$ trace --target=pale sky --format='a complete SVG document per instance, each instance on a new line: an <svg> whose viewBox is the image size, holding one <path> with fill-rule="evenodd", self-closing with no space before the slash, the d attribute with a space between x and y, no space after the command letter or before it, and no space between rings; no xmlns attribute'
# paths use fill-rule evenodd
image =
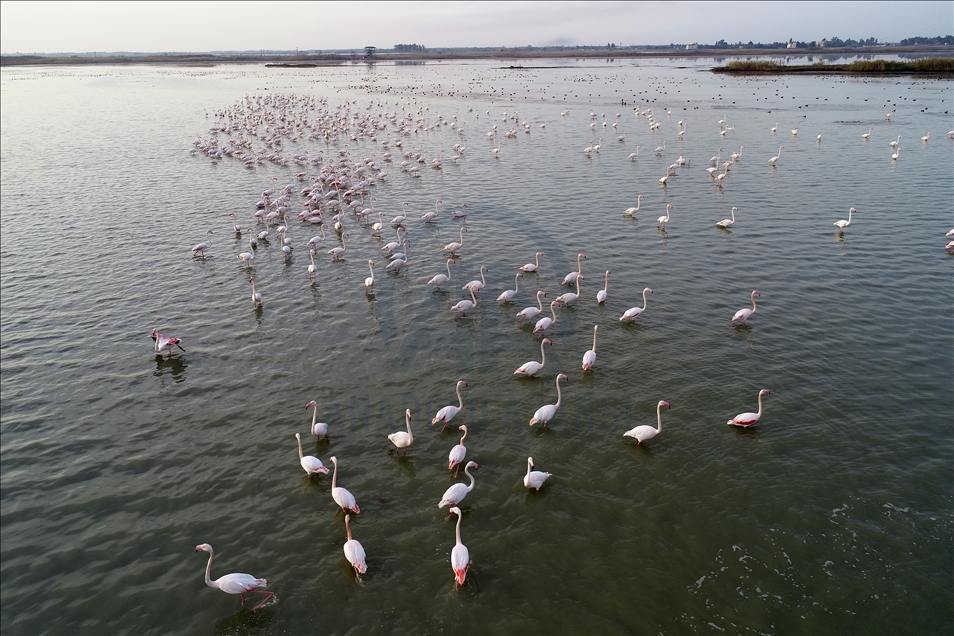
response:
<svg viewBox="0 0 954 636"><path fill-rule="evenodd" d="M0 7L0 49L3 53L212 51L221 50L322 50L361 48L370 44L385 49L399 43L418 43L430 48L475 46L506 47L533 45L713 43L721 38L729 42L811 41L833 37L858 39L874 37L883 42L895 42L907 37L954 34L954 2L388 2L1 2Z"/></svg>

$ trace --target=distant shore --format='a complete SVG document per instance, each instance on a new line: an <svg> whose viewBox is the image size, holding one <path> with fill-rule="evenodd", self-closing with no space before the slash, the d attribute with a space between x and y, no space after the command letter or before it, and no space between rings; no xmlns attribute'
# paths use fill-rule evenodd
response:
<svg viewBox="0 0 954 636"><path fill-rule="evenodd" d="M795 74L882 75L912 75L942 77L954 77L954 58L939 58L935 57L906 61L872 60L859 60L844 64L829 64L822 62L806 65L785 65L763 60L735 60L722 67L712 68L712 72L738 75Z"/></svg>
<svg viewBox="0 0 954 636"><path fill-rule="evenodd" d="M492 51L442 51L406 53L377 53L372 60L379 63L416 61L420 62L458 60L498 60L505 61L539 59L628 59L653 58L788 57L866 55L912 55L954 57L954 46L879 46L865 47L783 49L706 48L702 49L565 49L561 50L539 49L503 49ZM346 54L252 55L174 54L70 56L55 57L36 55L0 55L0 67L31 66L91 66L157 65L205 67L226 64L263 64L276 67L296 67L303 68L372 62L360 53Z"/></svg>

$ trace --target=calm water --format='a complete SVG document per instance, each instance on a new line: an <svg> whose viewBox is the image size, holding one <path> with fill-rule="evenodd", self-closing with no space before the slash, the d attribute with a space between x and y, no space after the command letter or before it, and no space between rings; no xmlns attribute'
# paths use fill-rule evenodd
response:
<svg viewBox="0 0 954 636"><path fill-rule="evenodd" d="M327 633L949 633L954 629L952 525L952 257L945 253L954 196L950 81L821 77L729 78L710 74L709 61L563 62L502 71L497 63L280 70L251 67L18 69L2 71L2 366L1 628L4 634ZM315 228L292 219L289 233L297 250L285 261L275 239L258 250L252 267L265 308L255 311L228 212L252 228L256 201L273 182L294 184L292 215L300 210L299 167L190 155L194 139L208 140L217 112L250 97L292 95L328 99L321 109L423 118L386 165L381 142L397 136L391 124L376 139L284 140L284 155L332 156L347 143L352 163L373 154L390 175L369 189L388 220L409 202L409 263L400 275L385 274L381 240L349 215L346 259L331 263L329 232L310 281L306 243ZM456 424L468 424L468 458L479 462L475 488L463 502L462 536L474 561L465 586L455 591L449 560L455 524L436 504L453 480L445 460L459 433L428 424L462 377L469 382ZM540 288L552 299L584 251L582 298L559 312L541 379L516 380L512 369L539 356L539 340L513 319ZM326 476L306 478L298 463L294 432L302 433L306 453L339 459L339 479L362 506L352 528L368 555L369 573L357 581L342 553L344 525ZM254 613L203 583L204 541L218 550L212 576L243 571L267 578L278 602ZM456 239L461 222L449 213L467 203L465 245L444 293L424 283L445 268L442 245ZM449 310L484 264L490 268L477 308L459 320ZM415 441L407 458L388 457L388 433L402 429L404 408L413 410ZM639 448L621 437L633 425L654 424L656 402L667 400L662 434ZM554 402L556 373L567 372L561 407L546 431L526 426L537 407ZM513 306L493 302L537 250L544 252L539 274L524 277ZM753 410L759 388L771 388L759 426L743 431L724 425L736 413ZM720 148L724 157L745 147L719 190L704 170ZM167 360L153 355L152 328L180 337L186 350ZM522 487L528 455L553 475L539 494ZM331 440L314 442L304 405L314 398ZM748 328L729 323L754 288L763 293ZM635 325L618 321L647 285L655 290ZM407 150L428 152L418 179L398 169ZM579 369L595 323L600 323L596 371ZM663 187L656 182L679 155L692 160ZM439 197L445 202L435 225L417 221ZM363 291L369 257L377 260L375 294ZM714 227L734 205L740 209L731 233ZM843 238L833 226L853 205L858 210ZM674 206L667 233L655 227L667 204ZM655 131L633 107L655 108ZM207 258L190 256L213 229ZM606 306L594 299L611 269ZM602 150L588 158L581 151L601 136ZM459 164L449 161L458 142L467 147ZM644 195L636 220L622 213ZM901 134L899 161L887 144ZM428 167L444 151L443 171ZM766 164L785 145L775 170Z"/></svg>

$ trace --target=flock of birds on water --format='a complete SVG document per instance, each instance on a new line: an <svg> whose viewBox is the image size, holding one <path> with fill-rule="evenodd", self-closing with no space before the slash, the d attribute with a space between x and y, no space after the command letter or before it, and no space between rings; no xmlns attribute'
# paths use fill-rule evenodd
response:
<svg viewBox="0 0 954 636"><path fill-rule="evenodd" d="M210 139L196 139L192 152L218 161L233 158L252 170L267 163L283 167L298 166L297 185L278 186L278 176L263 193L250 220L230 212L234 244L247 241L248 248L235 255L248 277L253 308L260 312L266 302L252 272L263 248L276 242L284 259L291 259L296 248L295 225L318 229L306 243L309 254L308 276L315 280L328 226L338 243L326 252L334 263L354 254L347 241L351 232L365 231L381 243L383 232L394 232L394 239L381 247L384 256L367 258L369 273L364 291L371 297L379 281L374 268L384 258L386 273L396 275L409 269L410 230L414 223L435 224L441 216L442 199L417 220L408 212L409 202L387 222L383 210L375 210L373 191L389 179L388 168L398 161L401 174L421 179L423 169L442 170L445 162L460 163L466 155L464 130L456 114L449 119L410 99L389 104L372 99L363 110L353 100L329 109L327 98L276 94L246 98L216 113ZM566 274L561 284L573 288L550 301L548 314L543 304L544 290L534 292L535 303L515 314L516 321L535 322L531 333L540 335L540 361L530 360L512 372L517 377L536 377L546 366L546 347L554 342L547 335L559 319L557 309L581 302L584 252L577 254L577 269ZM437 504L456 516L456 539L450 558L455 586L463 586L472 560L461 538L461 502L475 487L476 462L467 460L467 425L459 425L462 436L448 454L448 469L457 477L461 466L470 483L456 482L448 488ZM345 535L344 554L358 578L368 570L363 544L352 537L350 518L361 510L353 494L338 484L338 458L333 455L332 498L344 514ZM212 580L210 573L214 552L210 544L199 544L195 550L210 553L205 573L206 585L239 596L244 607L246 593L262 596L253 611L275 599L265 579L235 572ZM467 204L449 214L454 221L463 221L455 240L443 246L446 269L425 282L436 291L452 283L452 267L465 249ZM404 151L405 138L450 126L461 139L448 152ZM721 150L711 158L705 172L720 190L733 167L741 164L744 146L724 158ZM479 307L479 294L486 288L488 267L481 266L478 278L462 286L469 296L448 308L459 318ZM520 291L520 282L540 272L542 251L537 251L528 262L513 271L514 288L502 291L495 301L511 305ZM528 425L547 427L562 403L561 383L569 377L559 372L555 378L556 402L537 408ZM405 429L388 435L390 453L407 453L414 442L411 409L405 410ZM671 404L661 399L656 406L656 426L639 425L622 434L641 444L662 433L662 408ZM457 404L443 407L430 420L444 431L464 407L461 390L469 385L462 379L455 386ZM733 416L726 424L745 428L754 426L763 415L763 397L771 392L763 388L757 395L758 410ZM319 458L304 454L299 433L295 433L301 467L309 477L330 472ZM185 351L180 339L152 330L156 355ZM502 112L501 121L507 122L506 139L531 132L532 123L520 120L518 112ZM536 470L533 458L528 456L524 487L539 491L552 474ZM285 145L303 140L324 141L328 152L285 154ZM329 424L318 421L319 404L311 400L304 409L312 409L311 434L317 441L328 436ZM595 367L599 324L594 324L592 347L582 355L582 371L590 374ZM647 295L654 291L646 286L642 291L642 305L628 308L618 320L633 323L647 310ZM757 311L758 290L750 292L751 307L739 309L729 321L745 325ZM692 164L681 155L658 181L664 187L676 172ZM367 142L379 145L382 153L358 158L351 146ZM201 260L214 249L212 237L192 247L193 258ZM501 158L497 123L485 134L493 145L491 156ZM652 107L634 114L646 119L652 131L662 126ZM656 221L661 234L673 222L671 203ZM609 299L609 269L594 300L601 305ZM737 206L731 208L729 217L714 224L724 231L736 224ZM857 210L851 207L847 219L835 221L836 233L846 232ZM590 129L607 128L610 120L590 112ZM586 158L601 152L601 138L582 149ZM900 136L889 143L892 161L899 161ZM774 169L782 164L783 143L767 164ZM621 212L636 219L644 195L638 195L636 205ZM717 124L722 138L733 128L724 116ZM303 200L294 214L292 198L296 188ZM676 138L682 141L688 127L679 120ZM658 158L667 152L665 142L653 151ZM871 142L872 128L860 135L863 142ZM229 230L207 230L209 238ZM638 161L638 147L627 159ZM610 124L616 131L622 115ZM954 253L954 239L945 248ZM768 132L778 134L778 123ZM625 131L616 140L625 143ZM928 144L930 133L920 139Z"/></svg>

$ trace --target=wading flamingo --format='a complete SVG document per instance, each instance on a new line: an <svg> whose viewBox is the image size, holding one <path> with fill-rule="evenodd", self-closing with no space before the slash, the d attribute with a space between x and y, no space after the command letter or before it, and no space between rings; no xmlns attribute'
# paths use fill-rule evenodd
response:
<svg viewBox="0 0 954 636"><path fill-rule="evenodd" d="M543 252L536 252L535 257L535 263L529 263L522 266L519 269L524 272L529 273L535 273L538 271L539 263L539 259L543 254Z"/></svg>
<svg viewBox="0 0 954 636"><path fill-rule="evenodd" d="M852 213L856 212L856 208L852 207L849 210L849 218L846 220L840 220L835 222L834 225L838 228L838 232L842 233L846 227L850 225Z"/></svg>
<svg viewBox="0 0 954 636"><path fill-rule="evenodd" d="M468 386L467 381L459 380L456 384L455 390L459 402L459 406L449 405L441 408L432 419L431 424L442 423L442 427L441 432L443 432L448 424L459 412L463 406L462 398L460 392L461 386Z"/></svg>
<svg viewBox="0 0 954 636"><path fill-rule="evenodd" d="M503 292L498 296L497 301L505 303L510 303L515 295L519 289L519 279L522 278L523 274L522 272L518 272L515 276L515 289L511 290L507 290Z"/></svg>
<svg viewBox="0 0 954 636"><path fill-rule="evenodd" d="M582 369L585 371L591 370L595 364L596 358L596 348L597 332L600 325L596 324L593 331L593 342L592 349L585 352L582 361Z"/></svg>
<svg viewBox="0 0 954 636"><path fill-rule="evenodd" d="M542 296L546 296L545 292L541 290L536 293L537 303L538 301L538 307L527 307L516 315L519 321L526 319L530 320L534 318L542 312Z"/></svg>
<svg viewBox="0 0 954 636"><path fill-rule="evenodd" d="M465 474L470 480L470 484L466 485L462 483L455 483L446 490L439 504L439 508L450 505L454 506L460 503L473 488L475 484L475 480L469 471L471 468L478 469L479 467L477 463L473 461L469 461L465 466L464 470Z"/></svg>
<svg viewBox="0 0 954 636"><path fill-rule="evenodd" d="M779 148L778 155L771 157L768 161L768 165L772 167L775 167L776 163L780 158L780 156L781 152L784 147L785 146L780 146Z"/></svg>
<svg viewBox="0 0 954 636"><path fill-rule="evenodd" d="M738 209L737 207L731 207L731 219L723 219L715 225L723 229L727 229L735 223L735 219L734 216Z"/></svg>
<svg viewBox="0 0 954 636"><path fill-rule="evenodd" d="M460 527L462 519L462 512L457 506L450 508L449 512L458 516L456 527L456 543L451 554L451 563L455 578L455 585L459 586L463 585L470 565L470 558L468 548L461 542L460 531Z"/></svg>
<svg viewBox="0 0 954 636"><path fill-rule="evenodd" d="M635 216L638 211L639 211L641 203L641 199L645 196L643 195L637 195L637 206L628 208L624 210L624 214L631 216Z"/></svg>
<svg viewBox="0 0 954 636"><path fill-rule="evenodd" d="M637 439L637 445L654 437L661 432L661 407L670 408L670 404L665 401L659 401L657 405L657 428L647 425L641 425L627 431L622 435L625 437L631 437Z"/></svg>
<svg viewBox="0 0 954 636"><path fill-rule="evenodd" d="M747 324L746 321L756 312L757 308L755 301L755 297L760 296L760 292L757 290L753 290L750 297L752 304L752 308L743 308L736 312L733 317L731 322L735 322L741 320L743 324Z"/></svg>
<svg viewBox="0 0 954 636"><path fill-rule="evenodd" d="M368 263L371 276L365 278L366 293L371 293L375 280L373 271L374 261L369 259Z"/></svg>
<svg viewBox="0 0 954 636"><path fill-rule="evenodd" d="M435 284L438 291L441 289L441 285L449 281L451 277L450 268L450 264L458 262L453 259L447 259L446 266L447 274L438 274L433 277L429 280L427 284Z"/></svg>
<svg viewBox="0 0 954 636"><path fill-rule="evenodd" d="M611 271L606 269L605 276L604 289L599 291L597 294L597 300L600 305L605 302L607 298L608 292L608 278Z"/></svg>
<svg viewBox="0 0 954 636"><path fill-rule="evenodd" d="M762 415L762 397L765 393L770 395L771 391L767 389L761 389L758 395L758 413L742 413L727 422L728 425L736 426L745 428L750 427L756 424Z"/></svg>
<svg viewBox="0 0 954 636"><path fill-rule="evenodd" d="M653 293L653 289L646 287L642 292L644 303L643 308L635 307L629 309L621 316L620 321L627 322L633 322L646 310L646 293Z"/></svg>
<svg viewBox="0 0 954 636"><path fill-rule="evenodd" d="M458 430L464 432L458 444L453 447L450 452L448 458L448 470L455 469L454 479L457 478L459 469L466 456L466 449L464 442L467 436L467 429L466 425L459 425Z"/></svg>
<svg viewBox="0 0 954 636"><path fill-rule="evenodd" d="M360 510L352 494L346 489L342 487L337 487L336 483L337 471L337 460L335 456L331 456L330 460L334 465L334 469L332 483L332 497L336 504L345 512L351 511L355 514L359 514Z"/></svg>
<svg viewBox="0 0 954 636"><path fill-rule="evenodd" d="M262 295L256 291L254 277L250 277L249 281L252 286L252 292L251 299L254 307L262 307L263 304L262 299Z"/></svg>
<svg viewBox="0 0 954 636"><path fill-rule="evenodd" d="M366 573L367 569L365 552L362 545L358 541L353 539L350 527L350 515L345 514L345 523L347 536L347 540L343 547L343 550L347 560L353 567L357 575Z"/></svg>
<svg viewBox="0 0 954 636"><path fill-rule="evenodd" d="M212 546L208 544L200 544L195 547L196 552L201 550L210 554L205 573L205 581L206 585L215 589L219 589L229 594L238 594L244 606L244 594L262 594L266 597L254 607L252 611L256 611L274 597L274 593L264 589L267 584L266 579L260 579L248 574L240 573L231 573L214 580L210 579L210 568L215 555Z"/></svg>
<svg viewBox="0 0 954 636"><path fill-rule="evenodd" d="M464 287L463 285L462 290L469 290L475 293L479 292L485 285L485 281L484 272L489 271L489 267L485 266L481 266L480 270L481 280L479 281L475 280L468 282Z"/></svg>
<svg viewBox="0 0 954 636"><path fill-rule="evenodd" d="M159 332L154 328L150 336L154 341L154 349L156 354L160 355L164 352L169 351L169 357L171 357L173 348L177 347L184 352L186 351L181 345L180 339L167 336Z"/></svg>
<svg viewBox="0 0 954 636"><path fill-rule="evenodd" d="M556 321L555 306L559 306L559 301L554 299L550 304L552 318L550 317L544 317L537 321L533 330L533 333L545 333L545 330L553 325Z"/></svg>
<svg viewBox="0 0 954 636"><path fill-rule="evenodd" d="M210 249L212 245L210 240L207 242L203 242L196 245L191 249L193 256L205 256L205 250ZM207 230L207 235L213 235L213 230Z"/></svg>
<svg viewBox="0 0 954 636"><path fill-rule="evenodd" d="M317 457L311 456L305 456L302 451L300 434L296 432L295 436L298 442L298 451L301 465L308 476L315 474L328 474L328 470Z"/></svg>
<svg viewBox="0 0 954 636"><path fill-rule="evenodd" d="M565 293L557 297L556 301L563 303L568 306L570 305L578 299L580 295L580 281L586 278L582 275L578 275L575 280L576 284L576 292L571 292Z"/></svg>
<svg viewBox="0 0 954 636"><path fill-rule="evenodd" d="M585 259L586 255L583 253L578 253L578 270L568 273L563 280L561 284L564 285L572 285L582 273L581 259Z"/></svg>
<svg viewBox="0 0 954 636"><path fill-rule="evenodd" d="M658 225L664 229L666 228L671 219L671 213L672 205L667 203L666 210L666 216L660 216L657 220Z"/></svg>
<svg viewBox="0 0 954 636"><path fill-rule="evenodd" d="M552 340L548 338L544 338L541 342L541 362L531 361L526 362L514 371L513 374L528 377L532 377L541 371L545 365L545 352L544 345L548 344L552 345Z"/></svg>
<svg viewBox="0 0 954 636"><path fill-rule="evenodd" d="M311 427L311 434L318 439L328 436L328 424L324 422L317 422L317 402L313 400L305 405L305 409L314 408L313 417Z"/></svg>
<svg viewBox="0 0 954 636"><path fill-rule="evenodd" d="M475 307L477 303L473 290L469 290L473 299L469 300L463 299L449 309L457 312L456 317L464 316L466 312Z"/></svg>
<svg viewBox="0 0 954 636"><path fill-rule="evenodd" d="M444 246L443 250L450 253L454 253L463 247L463 233L469 230L465 227L461 227L459 235L459 242L452 242Z"/></svg>
<svg viewBox="0 0 954 636"><path fill-rule="evenodd" d="M407 455L407 449L413 442L413 435L411 429L410 422L412 418L410 409L406 409L406 432L400 431L388 435L388 439L395 445L396 449L389 449L388 453L389 455L396 451L404 450L404 454Z"/></svg>
<svg viewBox="0 0 954 636"><path fill-rule="evenodd" d="M527 464L527 472L523 481L525 487L531 489L540 490L544 483L551 475L551 473L532 470L534 463L532 457L528 457Z"/></svg>
<svg viewBox="0 0 954 636"><path fill-rule="evenodd" d="M568 376L564 374L559 374L556 379L556 387L558 395L558 399L556 403L543 406L538 409L529 423L530 427L540 422L545 428L555 414L561 403L562 397L560 383L561 380L567 380Z"/></svg>

